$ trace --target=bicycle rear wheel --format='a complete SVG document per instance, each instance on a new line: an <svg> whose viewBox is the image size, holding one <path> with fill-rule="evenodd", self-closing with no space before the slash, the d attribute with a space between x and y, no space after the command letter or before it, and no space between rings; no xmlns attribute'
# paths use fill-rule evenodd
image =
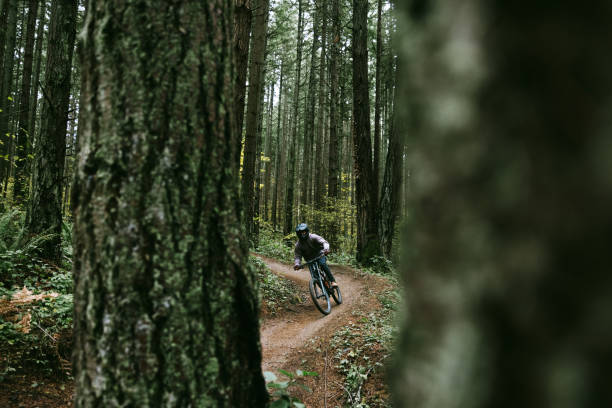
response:
<svg viewBox="0 0 612 408"><path fill-rule="evenodd" d="M320 281L310 280L309 288L310 294L313 302L319 311L325 315L329 314L331 311L331 304L328 293L322 285Z"/></svg>

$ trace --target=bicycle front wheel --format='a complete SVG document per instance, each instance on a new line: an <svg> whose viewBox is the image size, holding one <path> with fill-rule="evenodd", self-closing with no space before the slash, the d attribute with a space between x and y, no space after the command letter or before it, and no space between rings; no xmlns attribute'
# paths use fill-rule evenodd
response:
<svg viewBox="0 0 612 408"><path fill-rule="evenodd" d="M310 294L313 301L318 310L325 315L328 315L331 311L331 304L330 300L329 295L323 286L322 286L320 281L310 280L309 288Z"/></svg>
<svg viewBox="0 0 612 408"><path fill-rule="evenodd" d="M331 295L333 298L336 304L340 305L342 302L342 297L341 292L339 286L337 286L331 288Z"/></svg>

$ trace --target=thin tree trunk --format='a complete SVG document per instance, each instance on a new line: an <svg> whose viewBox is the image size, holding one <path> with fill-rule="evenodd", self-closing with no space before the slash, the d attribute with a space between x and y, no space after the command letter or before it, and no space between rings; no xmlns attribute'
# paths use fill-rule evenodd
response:
<svg viewBox="0 0 612 408"><path fill-rule="evenodd" d="M313 21L313 37L310 57L310 66L305 118L306 123L304 131L304 143L303 168L301 172L300 178L303 184L301 191L301 201L305 204L310 204L312 195L314 180L312 168L314 160L313 150L316 125L315 118L316 88L316 54L319 47L320 7L321 0L316 0Z"/></svg>
<svg viewBox="0 0 612 408"><path fill-rule="evenodd" d="M327 22L327 0L320 0L320 20L322 21L321 42L321 51L319 69L319 103L318 118L315 169L313 172L315 176L314 199L317 208L321 208L323 204L325 192L325 180L323 176L325 172L324 158L325 144L325 111L326 99L325 86L326 58Z"/></svg>
<svg viewBox="0 0 612 408"><path fill-rule="evenodd" d="M31 98L30 96L31 104L29 118L30 118L29 129L31 137L30 138L30 143L33 147L35 143L36 133L36 121L38 101L38 95L41 63L42 59L42 51L44 40L44 29L46 22L46 1L42 1L40 7L40 14L37 29L35 52L34 58L35 60L35 66L32 81Z"/></svg>
<svg viewBox="0 0 612 408"><path fill-rule="evenodd" d="M242 199L245 210L245 224L247 228L247 234L249 241L253 242L255 238L254 233L254 217L255 211L254 188L256 156L258 151L258 130L262 107L262 99L264 74L266 39L269 0L254 0L257 5L255 13L251 57L251 63L249 69L249 88L246 125L246 129L242 175Z"/></svg>
<svg viewBox="0 0 612 408"><path fill-rule="evenodd" d="M402 155L404 148L402 137L404 133L399 129L400 123L396 120L397 116L393 113L390 134L390 141L386 159L384 176L381 193L380 212L380 238L382 254L387 258L391 258L392 247L394 235L396 230L395 226L400 214L402 185L403 159Z"/></svg>
<svg viewBox="0 0 612 408"><path fill-rule="evenodd" d="M263 218L267 223L270 219L269 211L270 203L272 172L272 165L274 161L274 156L272 152L272 137L274 102L275 86L275 82L272 82L269 87L268 108L266 124L266 138L264 154L266 158L264 165L264 213Z"/></svg>
<svg viewBox="0 0 612 408"><path fill-rule="evenodd" d="M271 220L274 231L277 227L277 209L279 188L281 184L282 169L281 165L282 159L281 155L284 155L284 137L281 131L282 104L284 100L282 100L284 89L283 90L284 68L284 58L281 62L280 77L279 94L278 111L275 154L275 179L273 195L272 199Z"/></svg>
<svg viewBox="0 0 612 408"><path fill-rule="evenodd" d="M14 52L16 41L17 9L17 0L5 0L7 9L6 42L2 45L4 49L3 76L0 80L2 81L0 92L0 141L3 141L3 148L5 156L11 154L12 139L9 135L10 133L9 120L11 109L10 109L14 102L12 98L9 100L13 85L14 61ZM0 181L8 180L10 169L8 160L0 160Z"/></svg>
<svg viewBox="0 0 612 408"><path fill-rule="evenodd" d="M264 407L268 398L261 370L257 294L253 286L256 278L247 266L248 249L242 223L237 155L241 141L235 125L233 91L232 2L185 0L143 9L139 3L127 3L121 8L112 7L112 1L90 1L84 34L82 65L84 99L79 167L75 185L76 209L75 232L75 407L137 406L142 407Z"/></svg>
<svg viewBox="0 0 612 408"><path fill-rule="evenodd" d="M19 110L19 115L16 150L16 161L13 196L15 203L20 204L24 201L25 187L27 183L28 177L27 173L30 151L31 138L29 130L30 121L28 116L30 112L30 100L33 52L35 35L34 34L39 0L29 0L28 9L27 28L21 87Z"/></svg>
<svg viewBox="0 0 612 408"><path fill-rule="evenodd" d="M330 87L330 142L328 162L329 171L328 178L328 196L334 199L338 197L339 162L340 158L338 148L341 138L339 134L339 122L343 119L338 117L339 93L339 85L338 64L340 56L340 45L341 29L339 0L332 0L332 40L330 60L330 78L331 82Z"/></svg>
<svg viewBox="0 0 612 408"><path fill-rule="evenodd" d="M375 100L374 139L373 162L373 182L372 186L373 192L373 199L378 203L380 187L380 167L381 145L381 95L382 91L381 82L381 71L383 42L382 39L382 0L377 0L377 12L376 45L376 64L375 93Z"/></svg>
<svg viewBox="0 0 612 408"><path fill-rule="evenodd" d="M77 1L53 0L51 7L51 19L49 31L49 43L47 53L45 81L43 88L46 96L42 106L40 135L36 149L33 171L32 190L29 201L26 224L30 234L49 232L54 234L53 238L46 242L42 248L42 256L57 261L60 257L62 214L62 192L66 146L66 132L71 84L72 60L76 31Z"/></svg>
<svg viewBox="0 0 612 408"><path fill-rule="evenodd" d="M248 59L252 21L251 0L234 0L234 30L233 35L234 53L236 72L235 80L234 105L234 113L236 130L242 140L243 125L246 96L246 85L248 66ZM236 160L239 164L241 151L236 152Z"/></svg>
<svg viewBox="0 0 612 408"><path fill-rule="evenodd" d="M354 170L356 189L357 221L357 250L356 257L359 262L368 263L373 255L377 255L379 251L377 214L374 187L374 176L372 160L368 71L367 26L367 18L368 4L367 0L353 0L353 42L352 46L353 62L353 110L354 121L353 125L354 155Z"/></svg>
<svg viewBox="0 0 612 408"><path fill-rule="evenodd" d="M290 149L288 157L288 167L287 184L285 204L285 212L284 227L283 231L285 235L291 232L294 228L293 221L293 206L295 182L296 156L298 133L299 125L298 127L299 118L298 113L300 88L301 66L303 39L303 0L298 0L298 23L297 42L296 73L293 100L292 135L292 140L289 141L290 145Z"/></svg>

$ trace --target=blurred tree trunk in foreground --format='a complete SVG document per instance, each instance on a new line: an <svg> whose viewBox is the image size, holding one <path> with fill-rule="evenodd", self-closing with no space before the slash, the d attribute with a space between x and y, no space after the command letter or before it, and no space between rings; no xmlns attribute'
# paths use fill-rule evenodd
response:
<svg viewBox="0 0 612 408"><path fill-rule="evenodd" d="M609 369L612 365L612 302L609 241L612 234L612 148L610 112L612 102L611 3L607 1L579 2L539 2L429 1L421 0L404 7L400 22L404 26L401 57L411 86L402 90L404 106L409 106L412 195L410 250L405 276L409 309L401 337L393 381L397 407L429 407L612 407Z"/></svg>
<svg viewBox="0 0 612 408"><path fill-rule="evenodd" d="M74 265L75 287L75 356L76 406L190 407L263 407L268 396L261 372L257 294L254 274L247 266L247 247L242 226L237 153L240 149L240 137L234 123L232 17L231 0L183 1L146 8L134 2L113 8L113 1L90 1L82 38L83 109L79 144L80 156L75 185L75 244Z"/></svg>

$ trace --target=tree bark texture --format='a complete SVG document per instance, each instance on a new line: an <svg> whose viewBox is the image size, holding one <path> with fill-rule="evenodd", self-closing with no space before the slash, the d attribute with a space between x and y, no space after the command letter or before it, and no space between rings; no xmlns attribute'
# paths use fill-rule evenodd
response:
<svg viewBox="0 0 612 408"><path fill-rule="evenodd" d="M249 70L249 86L246 122L246 131L244 147L244 154L242 172L242 200L245 210L245 223L249 241L255 240L254 234L255 202L254 198L255 188L254 184L256 168L256 162L258 151L258 126L263 106L261 102L264 85L264 77L266 42L266 34L268 25L269 5L269 0L253 0L256 5L254 20L251 59Z"/></svg>
<svg viewBox="0 0 612 408"><path fill-rule="evenodd" d="M353 112L354 122L352 131L354 144L354 171L356 187L357 227L357 261L367 264L372 256L379 253L378 231L376 205L374 187L374 175L372 165L372 151L370 119L369 86L368 74L367 23L368 0L353 0L353 41L352 45L353 65Z"/></svg>
<svg viewBox="0 0 612 408"><path fill-rule="evenodd" d="M72 61L76 32L77 1L54 0L51 5L51 16L43 90L45 95L41 111L40 136L36 147L33 168L32 190L29 202L26 222L28 230L32 235L46 232L54 234L53 238L46 242L42 249L44 257L58 261L60 257L62 214L62 192L66 146L66 133L71 83Z"/></svg>
<svg viewBox="0 0 612 408"><path fill-rule="evenodd" d="M22 79L20 96L18 126L15 165L14 190L13 195L14 201L19 204L24 201L24 189L27 184L28 176L26 172L28 168L31 140L29 129L30 98L34 44L37 14L38 8L38 0L28 0L28 11L25 48L24 53Z"/></svg>
<svg viewBox="0 0 612 408"><path fill-rule="evenodd" d="M286 183L287 183L285 203L285 210L284 227L283 231L285 235L294 230L293 219L293 203L294 199L296 158L297 142L299 123L299 103L301 68L304 23L303 20L303 0L298 0L298 24L297 41L296 74L293 93L292 137L288 143L290 143L287 167L288 171Z"/></svg>
<svg viewBox="0 0 612 408"><path fill-rule="evenodd" d="M400 23L404 28L401 68L410 67L403 75L410 80L398 105L410 108L410 137L411 197L408 271L404 271L410 314L405 316L393 382L397 407L526 407L612 407L609 368L612 363L612 329L609 239L612 234L611 124L609 118L612 97L612 56L609 51L612 5L609 1L575 2L489 2L472 0L463 2L447 1L419 1L406 8Z"/></svg>
<svg viewBox="0 0 612 408"><path fill-rule="evenodd" d="M241 222L242 218L237 157L241 140L234 121L233 3L229 0L154 2L144 8L142 2L90 1L82 37L83 109L79 164L75 181L75 346L74 363L77 407L137 406L142 407L264 407L268 397L261 371L256 276L247 265L248 248Z"/></svg>

